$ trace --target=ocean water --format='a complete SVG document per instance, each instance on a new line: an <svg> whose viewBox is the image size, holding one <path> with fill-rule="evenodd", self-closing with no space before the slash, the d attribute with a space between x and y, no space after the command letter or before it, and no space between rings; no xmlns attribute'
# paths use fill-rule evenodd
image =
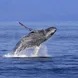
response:
<svg viewBox="0 0 78 78"><path fill-rule="evenodd" d="M50 27L51 26L55 26L57 29L56 33L47 41L44 43L42 44L46 46L46 48L43 47L41 51L43 54L44 55L46 51L48 56L49 55L51 57L16 57L4 57L2 56L9 54L7 53L12 53L12 51L15 45L20 39L20 38L29 33L26 29L22 27L16 22L0 22L0 78L78 78L78 22L56 22L44 23L38 23L22 22L29 27L38 30L36 29L41 29Z"/></svg>

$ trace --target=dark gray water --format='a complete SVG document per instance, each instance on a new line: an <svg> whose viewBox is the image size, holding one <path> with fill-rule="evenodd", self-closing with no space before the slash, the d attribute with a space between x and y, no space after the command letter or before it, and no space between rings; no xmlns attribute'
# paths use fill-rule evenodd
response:
<svg viewBox="0 0 78 78"><path fill-rule="evenodd" d="M14 22L10 22L8 23L0 23L0 57L1 55L0 60L0 78L78 78L78 25L77 23L72 24L64 23L60 24L54 23L50 23L46 25L45 23L40 25L40 23L38 24L37 22L36 24L34 23L30 24L32 23L27 23L28 26L33 28L36 29L46 28L52 25L55 25L57 29L57 31L51 39L46 42L45 41L45 45L47 45L48 50L48 54L53 57L49 57L45 58L46 57L41 58L37 57L33 58L10 58L2 57L3 55L9 53L7 52L12 52L12 50L17 42L18 42L20 38L24 35L28 33L28 31L18 25L18 23Z"/></svg>

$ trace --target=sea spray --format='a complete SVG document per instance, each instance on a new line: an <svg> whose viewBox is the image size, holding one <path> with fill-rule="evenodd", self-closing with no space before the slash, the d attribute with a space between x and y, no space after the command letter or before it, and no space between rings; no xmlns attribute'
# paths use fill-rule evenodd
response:
<svg viewBox="0 0 78 78"><path fill-rule="evenodd" d="M47 56L45 57L49 56L48 51L48 50L47 46L43 44L42 46L41 44L41 47L38 53L38 56Z"/></svg>
<svg viewBox="0 0 78 78"><path fill-rule="evenodd" d="M48 57L49 55L48 55L48 49L47 49L47 46L42 44L40 47L39 52L38 52L38 55L36 56L33 55L34 52L34 48L29 48L29 49L26 49L18 53L18 54L14 54L10 52L10 53L7 53L7 54L3 55L3 57L40 57L40 56L43 56L43 57ZM32 56L33 55L33 56Z"/></svg>

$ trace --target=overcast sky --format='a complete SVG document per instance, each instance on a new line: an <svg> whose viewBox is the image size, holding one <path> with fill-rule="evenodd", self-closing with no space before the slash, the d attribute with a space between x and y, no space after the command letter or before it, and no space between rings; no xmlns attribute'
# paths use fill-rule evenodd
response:
<svg viewBox="0 0 78 78"><path fill-rule="evenodd" d="M0 0L0 21L78 21L78 0Z"/></svg>

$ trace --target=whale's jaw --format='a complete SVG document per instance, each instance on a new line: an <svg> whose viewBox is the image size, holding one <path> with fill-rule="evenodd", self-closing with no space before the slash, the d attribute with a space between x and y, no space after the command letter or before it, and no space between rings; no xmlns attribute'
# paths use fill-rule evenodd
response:
<svg viewBox="0 0 78 78"><path fill-rule="evenodd" d="M49 38L56 32L56 28L54 27L50 27L46 29L46 33L45 37L48 39Z"/></svg>

